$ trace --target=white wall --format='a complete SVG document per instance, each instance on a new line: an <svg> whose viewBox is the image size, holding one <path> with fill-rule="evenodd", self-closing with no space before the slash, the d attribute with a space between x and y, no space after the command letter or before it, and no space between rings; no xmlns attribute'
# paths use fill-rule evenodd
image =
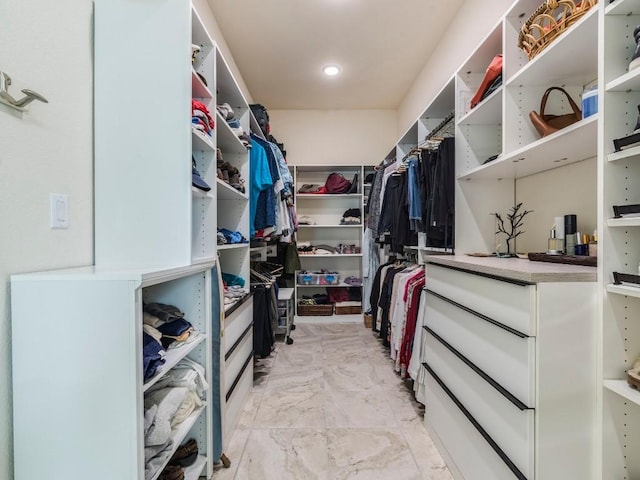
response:
<svg viewBox="0 0 640 480"><path fill-rule="evenodd" d="M295 165L325 164L329 165L344 164L378 164L396 140L397 121L396 110L269 110L271 133L285 145L288 163Z"/></svg>
<svg viewBox="0 0 640 480"><path fill-rule="evenodd" d="M0 69L10 75L14 83L9 89L16 97L24 87L34 90L49 99L49 104L33 103L23 116L0 104L0 219L3 223L0 238L0 479L13 479L12 454L11 343L9 275L13 273L93 264L92 50L92 2L88 0L60 0L53 2L34 0L0 2ZM69 194L70 227L66 230L49 229L49 192ZM47 359L42 358L44 368L48 368Z"/></svg>
<svg viewBox="0 0 640 480"><path fill-rule="evenodd" d="M395 139L381 151L381 159L408 128L413 124L429 103L468 58L474 50L494 28L513 2L515 0L466 0L434 51L406 95L398 109L398 127Z"/></svg>

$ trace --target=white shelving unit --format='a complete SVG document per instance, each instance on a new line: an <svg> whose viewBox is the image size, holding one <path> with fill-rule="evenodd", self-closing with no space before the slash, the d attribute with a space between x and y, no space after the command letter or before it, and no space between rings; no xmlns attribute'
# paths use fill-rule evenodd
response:
<svg viewBox="0 0 640 480"><path fill-rule="evenodd" d="M311 225L300 225L297 237L297 242L309 242L313 245L325 245L336 247L341 244L354 245L361 250L364 220L363 187L363 167L359 165L319 166L295 166L294 176L296 193L305 184L313 184L324 185L331 172L338 172L350 181L358 174L358 186L357 193L343 194L294 194L298 218L304 215L312 218L315 224ZM300 253L299 257L303 270L312 271L326 270L339 273L342 281L351 275L362 279L362 253L314 255ZM300 299L319 293L326 293L329 288L350 287L344 284L334 286L328 285L298 285L296 274L296 283L294 295L296 308L295 323L316 322L362 322L362 315L303 316L298 314L297 306ZM361 212L361 223L357 225L339 225L344 213L350 208L358 208Z"/></svg>
<svg viewBox="0 0 640 480"><path fill-rule="evenodd" d="M626 372L640 355L640 288L629 285L613 285L613 272L637 274L640 257L640 218L613 218L613 205L640 204L640 146L633 145L618 152L614 151L613 140L631 134L635 127L640 101L640 71L636 69L629 72L628 67L635 49L633 30L640 22L640 2L631 0L618 0L603 8L600 14L600 30L599 67L604 86L599 89L602 126L599 132L599 146L600 166L598 189L600 193L599 212L599 248L604 261L599 267L600 291L602 307L602 361L600 371L602 382L601 440L602 458L601 478L619 478L630 479L640 477L640 460L635 454L640 446L640 394L626 383Z"/></svg>
<svg viewBox="0 0 640 480"><path fill-rule="evenodd" d="M208 383L212 381L210 328L212 324L211 291L211 263L171 269L136 269L120 270L101 267L89 267L12 276L12 341L15 432L15 479L62 478L69 475L69 465L73 465L73 477L103 480L121 479L138 480L145 477L143 398L146 391L183 358L188 357L204 367ZM199 339L181 348L168 351L165 366L151 379L143 384L143 303L164 303L177 306L199 333ZM213 467L211 434L212 426L211 398L207 392L206 404L173 430L173 452L190 437L197 440L201 458L192 468L211 476ZM119 461L105 462L105 452ZM46 365L55 365L59 374L54 374Z"/></svg>

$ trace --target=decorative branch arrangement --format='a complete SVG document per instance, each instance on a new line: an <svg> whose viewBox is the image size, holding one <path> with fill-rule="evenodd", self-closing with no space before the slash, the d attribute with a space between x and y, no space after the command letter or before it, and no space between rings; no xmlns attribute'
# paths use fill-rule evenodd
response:
<svg viewBox="0 0 640 480"><path fill-rule="evenodd" d="M506 241L507 247L507 251L505 256L511 257L513 255L511 251L511 241L515 239L518 236L526 232L523 230L519 230L523 225L523 220L525 216L534 211L526 210L526 209L521 212L522 202L511 208L511 212L506 215L506 219L509 223L509 225L505 227L505 221L502 217L502 215L496 212L494 215L497 220L497 229L496 234L501 233L507 235Z"/></svg>

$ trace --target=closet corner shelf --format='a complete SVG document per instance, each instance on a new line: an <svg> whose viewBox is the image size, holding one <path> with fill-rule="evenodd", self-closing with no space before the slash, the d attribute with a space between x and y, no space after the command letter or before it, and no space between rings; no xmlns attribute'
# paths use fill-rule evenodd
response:
<svg viewBox="0 0 640 480"><path fill-rule="evenodd" d="M629 217L625 218L614 218L606 220L609 227L633 227L640 226L640 217Z"/></svg>
<svg viewBox="0 0 640 480"><path fill-rule="evenodd" d="M218 145L225 153L247 154L247 149L242 142L232 130L223 117L216 110L216 125Z"/></svg>
<svg viewBox="0 0 640 480"><path fill-rule="evenodd" d="M208 99L212 99L213 97L212 93L200 78L192 66L192 77L191 75L192 83L192 98Z"/></svg>
<svg viewBox="0 0 640 480"><path fill-rule="evenodd" d="M459 180L484 179L515 179L546 171L597 156L597 127L598 113L589 117L546 137L541 138L527 145L509 153L485 165L481 165L458 177ZM571 152L571 157L563 157L564 152Z"/></svg>
<svg viewBox="0 0 640 480"><path fill-rule="evenodd" d="M363 195L359 193L351 194L311 194L297 193L295 198L302 199L340 199L355 198L359 198Z"/></svg>
<svg viewBox="0 0 640 480"><path fill-rule="evenodd" d="M612 162L622 160L635 157L640 155L640 145L630 148L624 149L618 152L614 152L607 154L607 161ZM623 136L625 135L620 135Z"/></svg>
<svg viewBox="0 0 640 480"><path fill-rule="evenodd" d="M220 250L232 250L245 248L249 247L249 243L235 243L233 244L225 244L217 245L217 249Z"/></svg>
<svg viewBox="0 0 640 480"><path fill-rule="evenodd" d="M558 84L561 79L561 83L568 85L584 85L597 78L597 65L598 35L593 33L598 30L598 11L602 2L592 7L587 13L558 38L547 48L521 68L517 73L506 82L506 87L535 86L546 86Z"/></svg>
<svg viewBox="0 0 640 480"><path fill-rule="evenodd" d="M165 362L157 371L155 375L147 382L143 386L143 391L146 392L151 387L166 373L170 370L206 339L206 335L199 332L197 334L197 338L188 344L176 349L166 349Z"/></svg>
<svg viewBox="0 0 640 480"><path fill-rule="evenodd" d="M212 139L205 134L196 129L197 128L192 127L192 149L195 151L204 151L206 152L215 151L215 147Z"/></svg>
<svg viewBox="0 0 640 480"><path fill-rule="evenodd" d="M191 191L192 189L192 196L200 198L206 198L213 199L215 198L212 192L210 191L205 191L193 186L192 185Z"/></svg>
<svg viewBox="0 0 640 480"><path fill-rule="evenodd" d="M616 0L616 1L606 6L605 15L627 15L631 13L638 13L640 10L640 3L636 0Z"/></svg>
<svg viewBox="0 0 640 480"><path fill-rule="evenodd" d="M620 295L632 297L640 298L640 288L624 285L607 284L606 288L607 292Z"/></svg>
<svg viewBox="0 0 640 480"><path fill-rule="evenodd" d="M218 199L223 200L248 200L247 194L244 194L235 188L218 178L217 177L216 181L218 189L217 192Z"/></svg>
<svg viewBox="0 0 640 480"><path fill-rule="evenodd" d="M157 480L163 470L171 457L182 443L183 441L206 407L206 402L203 406L197 409L186 419L174 429L172 430L171 437L173 444L170 454L166 458L165 462L151 478L150 476L150 480Z"/></svg>
<svg viewBox="0 0 640 480"><path fill-rule="evenodd" d="M640 407L640 393L638 390L634 389L627 384L626 380L604 380L604 388L622 397Z"/></svg>
<svg viewBox="0 0 640 480"><path fill-rule="evenodd" d="M472 125L499 125L502 121L502 97L503 87L501 86L489 96L460 118L457 123L459 126Z"/></svg>

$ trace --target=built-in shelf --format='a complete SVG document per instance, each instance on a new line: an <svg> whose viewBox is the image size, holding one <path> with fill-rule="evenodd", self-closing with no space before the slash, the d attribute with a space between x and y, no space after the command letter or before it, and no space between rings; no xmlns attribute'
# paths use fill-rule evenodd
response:
<svg viewBox="0 0 640 480"><path fill-rule="evenodd" d="M295 195L297 199L338 199L355 198L359 198L363 195L359 193L351 194L303 194L299 193Z"/></svg>
<svg viewBox="0 0 640 480"><path fill-rule="evenodd" d="M605 13L607 15L619 15L640 14L640 0L616 0L616 1L606 6Z"/></svg>
<svg viewBox="0 0 640 480"><path fill-rule="evenodd" d="M506 87L533 86L546 86L555 85L559 81L566 85L584 85L597 78L597 69L598 35L593 33L598 31L598 5L590 9L587 13L559 37L553 41L552 48L548 47L520 69L514 76L507 80ZM576 52L593 52L593 55L576 55Z"/></svg>
<svg viewBox="0 0 640 480"><path fill-rule="evenodd" d="M640 288L631 286L623 285L608 284L606 287L607 292L615 294L627 296L640 298Z"/></svg>
<svg viewBox="0 0 640 480"><path fill-rule="evenodd" d="M637 390L629 386L626 380L604 380L604 388L614 393L639 406L640 406L640 392Z"/></svg>
<svg viewBox="0 0 640 480"><path fill-rule="evenodd" d="M363 224L343 225L317 225L299 224L299 228L361 228Z"/></svg>
<svg viewBox="0 0 640 480"><path fill-rule="evenodd" d="M342 258L351 257L362 257L362 254L308 254L304 254L298 251L300 259L301 258L329 258L338 257Z"/></svg>
<svg viewBox="0 0 640 480"><path fill-rule="evenodd" d="M183 442L190 430L203 412L205 407L204 406L197 409L184 421L175 428L172 432L171 437L173 444L171 451L166 460L168 462L171 457ZM165 463L149 480L156 480L160 475L166 464Z"/></svg>
<svg viewBox="0 0 640 480"><path fill-rule="evenodd" d="M216 111L216 119L217 139L219 147L226 153L247 154L247 149L222 116Z"/></svg>
<svg viewBox="0 0 640 480"><path fill-rule="evenodd" d="M198 480L202 474L207 462L206 456L202 455L199 455L195 462L190 466L184 468L184 480Z"/></svg>
<svg viewBox="0 0 640 480"><path fill-rule="evenodd" d="M192 186L192 194L194 197L205 198L213 199L215 198L211 191L205 191L199 188Z"/></svg>
<svg viewBox="0 0 640 480"><path fill-rule="evenodd" d="M205 99L210 99L214 97L211 92L201 79L197 74L195 70L192 67L192 97L196 98Z"/></svg>
<svg viewBox="0 0 640 480"><path fill-rule="evenodd" d="M156 373L148 382L144 383L143 390L145 392L150 388L166 373L177 364L199 345L203 342L206 337L204 334L195 331L192 335L197 337L192 339L189 343L179 348L171 349L169 348L165 349L166 353L164 357L165 363L160 367L158 369Z"/></svg>
<svg viewBox="0 0 640 480"><path fill-rule="evenodd" d="M607 83L606 86L606 91L611 92L619 92L636 91L640 90L640 69L636 68Z"/></svg>
<svg viewBox="0 0 640 480"><path fill-rule="evenodd" d="M458 122L458 126L467 125L497 125L502 123L502 94L503 88L500 87L462 117Z"/></svg>
<svg viewBox="0 0 640 480"><path fill-rule="evenodd" d="M361 288L359 287L361 286L357 285L356 286L344 283L338 283L340 284L331 285L313 284L309 285L301 284L297 284L298 289L299 288L325 288L348 287L346 288L350 287Z"/></svg>
<svg viewBox="0 0 640 480"><path fill-rule="evenodd" d="M550 135L539 139L530 144L508 153L485 165L481 165L457 178L462 180L473 179L516 179L560 167L596 156L597 140L597 125L598 115L596 114L558 131Z"/></svg>
<svg viewBox="0 0 640 480"><path fill-rule="evenodd" d="M218 178L216 179L217 185L217 193L218 199L225 200L247 200L248 198L246 194L241 192L235 188L231 186L222 180Z"/></svg>
<svg viewBox="0 0 640 480"><path fill-rule="evenodd" d="M240 249L249 247L249 243L235 243L233 244L227 244L217 245L217 249L220 250L229 250Z"/></svg>
<svg viewBox="0 0 640 480"><path fill-rule="evenodd" d="M606 220L609 227L633 227L640 226L640 217L629 217L625 218L615 218Z"/></svg>
<svg viewBox="0 0 640 480"><path fill-rule="evenodd" d="M196 129L197 128L192 127L192 149L195 151L210 151L215 150L214 142L210 137Z"/></svg>
<svg viewBox="0 0 640 480"><path fill-rule="evenodd" d="M616 152L611 153L607 154L607 160L610 162L617 161L638 156L640 155L640 145L633 147Z"/></svg>

